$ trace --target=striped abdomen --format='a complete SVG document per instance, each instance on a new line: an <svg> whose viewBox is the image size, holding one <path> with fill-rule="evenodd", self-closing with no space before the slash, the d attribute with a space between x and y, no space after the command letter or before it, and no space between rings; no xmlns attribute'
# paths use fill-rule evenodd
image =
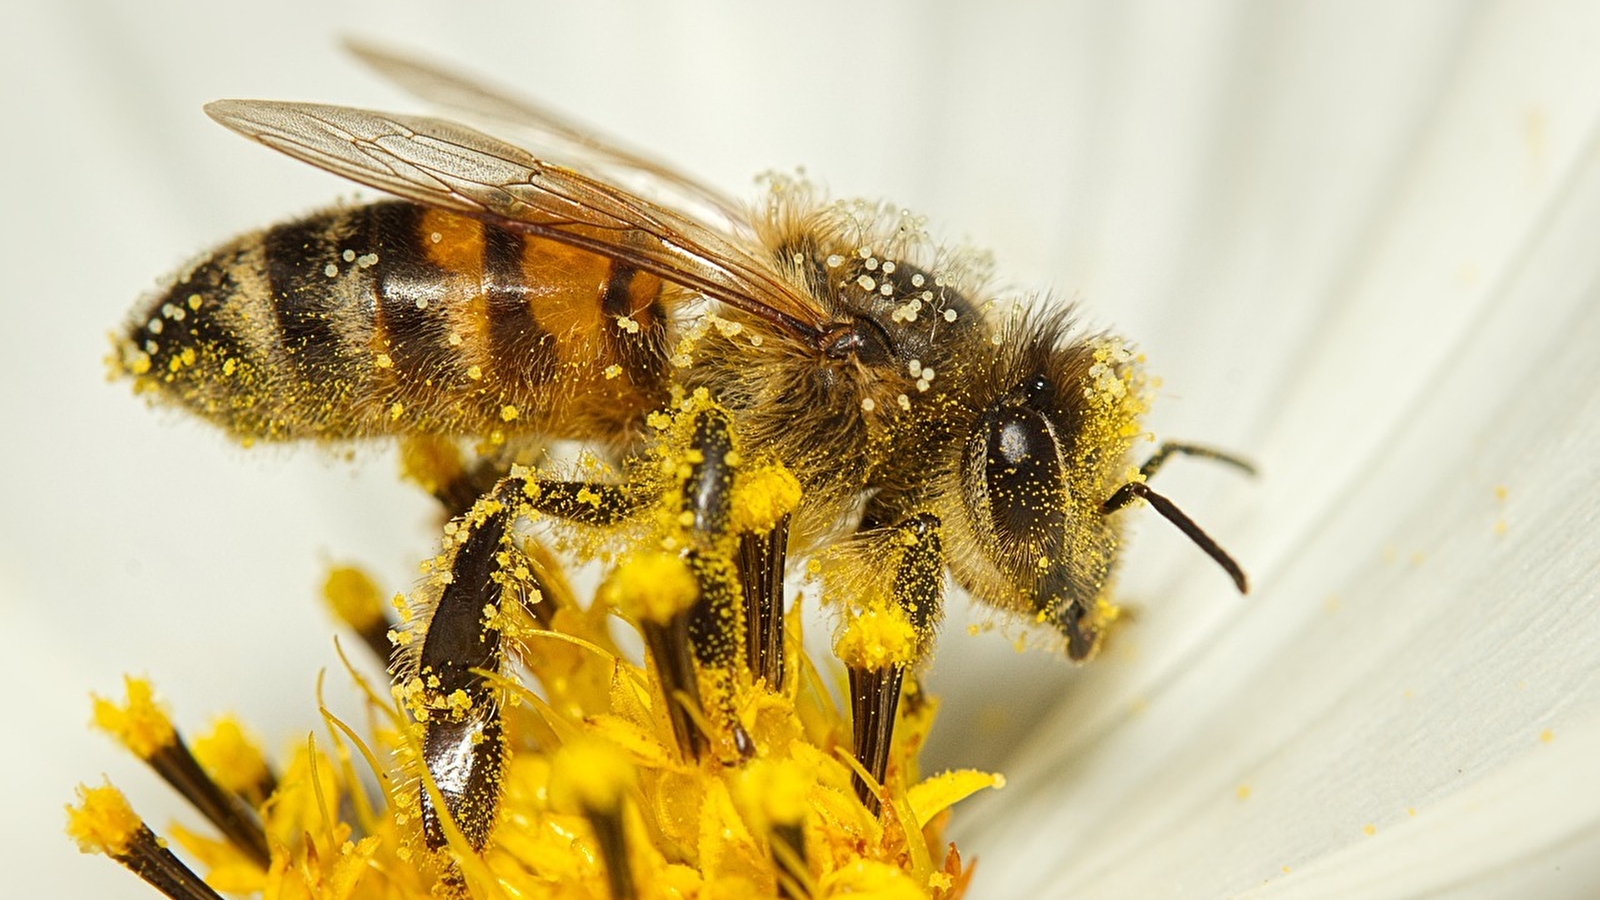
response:
<svg viewBox="0 0 1600 900"><path fill-rule="evenodd" d="M326 211L241 237L191 265L136 315L121 345L121 364L146 389L156 390L224 426L241 439L353 438L400 433L479 435L535 433L579 439L616 437L635 429L640 416L663 403L667 316L661 280L600 256L487 223L398 200Z"/></svg>

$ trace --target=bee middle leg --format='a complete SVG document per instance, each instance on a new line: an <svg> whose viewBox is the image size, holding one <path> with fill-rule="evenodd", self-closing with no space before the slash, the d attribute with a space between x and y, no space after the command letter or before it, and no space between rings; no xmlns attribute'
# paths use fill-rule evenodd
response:
<svg viewBox="0 0 1600 900"><path fill-rule="evenodd" d="M687 759L700 758L712 748L710 739L693 720L698 716L716 734L726 733L740 758L754 754L754 743L733 712L735 674L748 642L747 622L741 602L744 595L738 561L741 543L732 526L736 462L731 423L726 413L712 407L696 414L690 440L687 471L681 485L683 557L697 584L698 597L687 611L682 638L670 644L658 642L658 663L668 694L681 707L671 716L682 755Z"/></svg>

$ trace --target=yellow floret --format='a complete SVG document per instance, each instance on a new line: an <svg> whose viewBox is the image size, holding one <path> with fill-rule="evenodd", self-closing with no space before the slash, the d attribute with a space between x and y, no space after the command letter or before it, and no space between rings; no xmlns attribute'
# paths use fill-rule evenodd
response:
<svg viewBox="0 0 1600 900"><path fill-rule="evenodd" d="M626 794L633 789L637 779L637 770L628 757L613 745L603 740L583 737L566 742L555 754L551 766L551 779L548 786L551 806L554 810L571 813L609 812L617 810Z"/></svg>
<svg viewBox="0 0 1600 900"><path fill-rule="evenodd" d="M68 833L85 853L102 853L117 858L126 856L131 842L144 825L119 790L108 784L94 789L80 784L76 790L82 804L76 807L68 806Z"/></svg>
<svg viewBox="0 0 1600 900"><path fill-rule="evenodd" d="M920 638L915 629L898 610L888 607L865 610L849 618L835 645L835 651L840 660L849 667L868 670L877 670L893 665L908 665L916 661Z"/></svg>
<svg viewBox="0 0 1600 900"><path fill-rule="evenodd" d="M815 776L793 760L774 760L760 759L746 767L738 783L738 800L741 807L753 821L769 827L773 825L797 825L803 821L809 808L809 793Z"/></svg>
<svg viewBox="0 0 1600 900"><path fill-rule="evenodd" d="M822 900L830 898L848 898L852 900L923 900L927 895L915 881L899 868L878 861L862 859L835 871L821 880L817 896Z"/></svg>
<svg viewBox="0 0 1600 900"><path fill-rule="evenodd" d="M699 583L686 563L678 555L662 552L641 552L631 556L621 563L603 590L607 601L625 614L641 621L663 622L688 609L699 597Z"/></svg>
<svg viewBox="0 0 1600 900"><path fill-rule="evenodd" d="M193 754L210 776L222 787L236 793L246 794L267 779L268 773L267 764L258 746L248 737L239 723L234 718L222 718L215 723L211 732L195 740L192 748Z"/></svg>
<svg viewBox="0 0 1600 900"><path fill-rule="evenodd" d="M766 534L785 516L798 506L801 496L800 484L793 474L779 463L757 469L739 478L733 493L731 509L733 531Z"/></svg>
<svg viewBox="0 0 1600 900"><path fill-rule="evenodd" d="M350 566L339 566L330 569L322 587L323 597L339 619L358 631L368 628L384 619L384 605L380 589L362 569Z"/></svg>
<svg viewBox="0 0 1600 900"><path fill-rule="evenodd" d="M175 733L170 718L155 702L151 684L145 679L125 676L127 700L125 706L119 706L109 700L99 697L94 697L94 723L109 733L141 759L147 759L160 750L173 744Z"/></svg>

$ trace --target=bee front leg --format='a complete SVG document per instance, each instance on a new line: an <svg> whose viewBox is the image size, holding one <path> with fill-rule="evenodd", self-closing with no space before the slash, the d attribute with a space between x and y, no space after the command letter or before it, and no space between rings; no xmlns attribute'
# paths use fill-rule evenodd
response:
<svg viewBox="0 0 1600 900"><path fill-rule="evenodd" d="M859 798L876 814L882 803L876 787L884 782L905 672L927 660L942 609L944 586L944 562L938 517L921 512L892 527L889 535L899 554L885 604L871 603L851 616L835 647L837 654L847 667L850 682L854 755L872 782L857 774L853 782Z"/></svg>

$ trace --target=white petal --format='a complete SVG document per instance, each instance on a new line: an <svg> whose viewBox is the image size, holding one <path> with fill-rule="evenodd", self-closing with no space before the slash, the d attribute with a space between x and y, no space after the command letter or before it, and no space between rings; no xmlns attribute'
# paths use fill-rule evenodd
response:
<svg viewBox="0 0 1600 900"><path fill-rule="evenodd" d="M1540 747L1540 733L1589 735L1600 712L1600 621L1593 613L1600 548L1592 539L1600 488L1593 461L1600 438L1600 303L1594 235L1600 234L1600 60L1591 51L1600 30L1596 17L1508 6L1492 8L1465 30L1452 73L1374 216L1365 245L1325 288L1325 314L1266 407L1264 496L1236 550L1256 565L1261 591L1226 612L1177 619L1164 597L1136 635L1138 657L1089 674L1011 772L1015 797L990 799L978 841L995 896L1225 896L1256 885L1407 821L1412 808L1436 817L1465 807L1464 791ZM1583 840L1594 798L1545 792L1547 821L1566 824L1561 840ZM1486 859L1468 839L1489 829L1464 826L1440 836L1468 859ZM1421 883L1449 883L1450 873L1429 872ZM1600 879L1600 856L1579 870ZM1195 592L1173 588L1180 608ZM1499 807L1476 812L1500 822Z"/></svg>

